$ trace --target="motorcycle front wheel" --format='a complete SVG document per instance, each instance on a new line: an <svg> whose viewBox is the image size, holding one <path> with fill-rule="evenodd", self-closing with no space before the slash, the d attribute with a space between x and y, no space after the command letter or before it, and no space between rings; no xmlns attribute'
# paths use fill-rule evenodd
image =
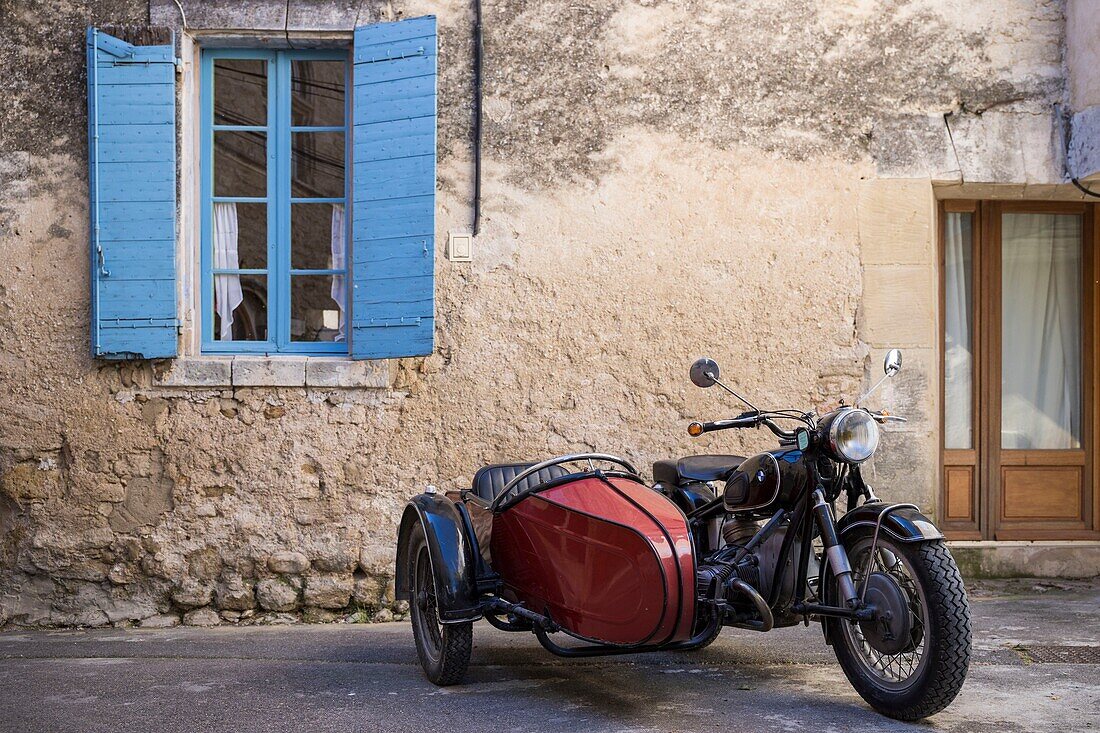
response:
<svg viewBox="0 0 1100 733"><path fill-rule="evenodd" d="M835 654L849 681L865 701L882 714L900 720L919 720L943 710L957 695L968 672L972 639L970 610L960 573L944 542L902 543L880 534L872 564L868 565L873 538L863 534L846 546L857 589L861 589L869 566L872 577L867 600L892 611L888 618L858 623L832 617L826 621ZM833 600L837 597L835 580L830 588Z"/></svg>

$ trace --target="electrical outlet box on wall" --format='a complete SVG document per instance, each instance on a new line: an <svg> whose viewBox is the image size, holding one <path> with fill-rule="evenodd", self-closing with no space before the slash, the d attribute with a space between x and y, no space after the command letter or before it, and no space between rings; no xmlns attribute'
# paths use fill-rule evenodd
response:
<svg viewBox="0 0 1100 733"><path fill-rule="evenodd" d="M448 259L454 262L470 262L472 259L472 235L467 232L450 232L449 237L447 252Z"/></svg>

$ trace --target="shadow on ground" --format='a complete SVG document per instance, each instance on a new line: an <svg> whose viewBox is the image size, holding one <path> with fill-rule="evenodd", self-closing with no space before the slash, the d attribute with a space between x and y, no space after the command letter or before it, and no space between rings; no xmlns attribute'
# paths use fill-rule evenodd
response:
<svg viewBox="0 0 1100 733"><path fill-rule="evenodd" d="M476 627L473 663L465 685L436 689L421 677L407 624L51 631L11 630L0 635L0 730L25 731L424 731L767 731L1095 731L1100 703L1100 663L1040 663L1037 649L1091 647L1091 653L1051 658L1096 658L1100 584L1019 581L974 587L975 654L967 684L951 708L921 724L902 724L870 711L848 684L816 626L780 630L764 635L732 630L701 652L573 660L551 657L527 634L504 634L482 623Z"/></svg>

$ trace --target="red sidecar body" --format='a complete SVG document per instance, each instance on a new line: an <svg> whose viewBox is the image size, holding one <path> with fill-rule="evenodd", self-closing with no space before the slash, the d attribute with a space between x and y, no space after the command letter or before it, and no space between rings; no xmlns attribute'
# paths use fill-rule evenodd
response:
<svg viewBox="0 0 1100 733"><path fill-rule="evenodd" d="M491 567L503 578L503 596L548 616L572 635L593 641L619 645L663 644L690 638L693 626L695 573L692 543L686 518L670 500L630 478L581 474L524 496L491 517Z"/></svg>
<svg viewBox="0 0 1100 733"><path fill-rule="evenodd" d="M469 490L421 493L408 503L399 532L396 589L398 597L413 602L443 625L485 618L503 630L533 630L541 643L554 653L574 654L550 641L548 635L560 631L588 644L582 654L688 646L704 626L697 619L695 538L683 511L666 496L646 486L626 461L604 454L560 457L540 464L500 464L479 469ZM593 459L626 468L594 469ZM579 471L564 466L580 462L587 466ZM431 577L428 589L416 577Z"/></svg>

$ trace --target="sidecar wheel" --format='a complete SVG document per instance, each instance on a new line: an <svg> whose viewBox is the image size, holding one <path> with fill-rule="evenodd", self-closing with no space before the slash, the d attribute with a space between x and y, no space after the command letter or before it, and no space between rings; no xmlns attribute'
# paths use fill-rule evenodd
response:
<svg viewBox="0 0 1100 733"><path fill-rule="evenodd" d="M970 610L959 571L944 542L903 543L879 536L867 597L877 594L879 602L898 611L891 619L857 623L835 618L826 620L835 654L852 686L877 711L896 720L915 721L934 714L948 706L960 691L968 671L972 639ZM857 588L861 587L872 538L859 536L847 548ZM832 599L838 597L834 580L830 587Z"/></svg>
<svg viewBox="0 0 1100 733"><path fill-rule="evenodd" d="M689 649L677 650L683 652L695 652L706 648L716 641L720 635L723 629L722 625L718 624L710 636Z"/></svg>
<svg viewBox="0 0 1100 733"><path fill-rule="evenodd" d="M445 686L456 684L464 677L470 660L472 647L472 622L442 624L437 613L434 573L423 527L417 523L410 534L408 557L411 586L410 616L417 653L426 677L436 685Z"/></svg>

